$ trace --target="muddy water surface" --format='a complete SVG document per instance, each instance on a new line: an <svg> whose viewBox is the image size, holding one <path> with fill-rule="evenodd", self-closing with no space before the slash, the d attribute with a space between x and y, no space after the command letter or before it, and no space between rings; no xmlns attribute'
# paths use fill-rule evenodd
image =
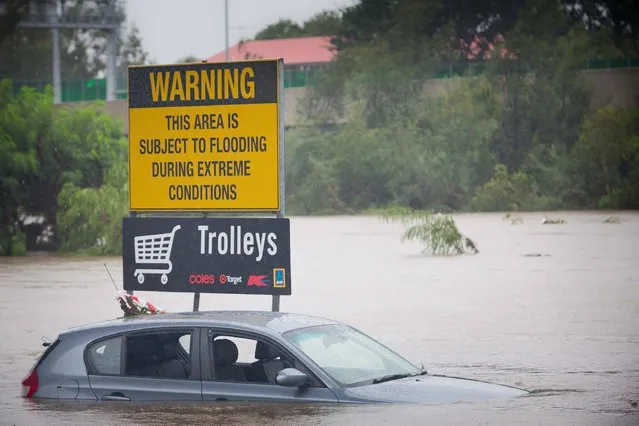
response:
<svg viewBox="0 0 639 426"><path fill-rule="evenodd" d="M512 401L434 406L359 406L279 405L272 406L233 404L219 405L34 403L19 398L20 382L41 349L41 335L53 339L60 329L120 316L114 290L102 263L106 263L120 285L122 265L119 258L65 258L54 256L34 256L18 259L0 259L0 425L110 424L374 424L639 425L639 343L639 213L615 214L624 220L619 224L601 223L607 215L594 213L566 213L564 225L540 225L541 214L524 214L524 224L510 226L499 214L461 215L455 217L463 232L475 240L481 252L476 256L421 257L419 246L400 242L402 228L367 217L292 219L293 296L282 298L280 310L326 316L352 324L394 348L416 363L423 363L430 372L475 378L537 390L529 397ZM270 298L257 296L202 295L201 309L270 309ZM137 293L172 311L191 310L193 300L188 294Z"/></svg>

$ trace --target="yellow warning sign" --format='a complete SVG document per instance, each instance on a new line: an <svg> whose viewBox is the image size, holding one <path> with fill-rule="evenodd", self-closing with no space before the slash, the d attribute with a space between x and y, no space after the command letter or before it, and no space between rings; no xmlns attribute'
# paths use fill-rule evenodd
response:
<svg viewBox="0 0 639 426"><path fill-rule="evenodd" d="M163 66L133 66L129 68L129 161L130 211L215 211L276 211L280 209L279 166L279 140L280 118L278 61L266 61L223 63L201 63Z"/></svg>

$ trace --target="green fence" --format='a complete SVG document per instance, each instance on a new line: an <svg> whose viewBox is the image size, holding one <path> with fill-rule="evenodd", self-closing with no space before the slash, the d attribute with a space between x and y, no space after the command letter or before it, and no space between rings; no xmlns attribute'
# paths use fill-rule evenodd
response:
<svg viewBox="0 0 639 426"><path fill-rule="evenodd" d="M77 102L101 100L106 100L106 79L78 79L74 80L62 80L61 102ZM15 90L19 90L20 87L27 86L33 87L39 90L44 90L45 86L52 84L50 81L16 81L13 85ZM127 90L117 90L117 99L127 99Z"/></svg>
<svg viewBox="0 0 639 426"><path fill-rule="evenodd" d="M76 80L63 80L62 85L61 102L76 102L102 100L106 100L106 79L78 79ZM482 63L456 63L442 68L434 74L434 78L443 79L466 75L477 75L482 73L485 68ZM589 60L583 66L583 70L595 70L639 67L639 59L621 58L623 59ZM284 88L293 88L304 87L310 84L318 70L317 67L305 70L285 70L284 83ZM22 86L30 86L42 90L51 81L18 81L14 83L14 91ZM116 98L121 99L127 99L126 79L119 79L117 83L118 88Z"/></svg>

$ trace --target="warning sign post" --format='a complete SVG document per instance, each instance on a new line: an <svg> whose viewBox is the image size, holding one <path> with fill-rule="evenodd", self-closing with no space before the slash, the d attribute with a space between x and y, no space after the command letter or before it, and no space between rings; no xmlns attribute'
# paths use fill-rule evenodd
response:
<svg viewBox="0 0 639 426"><path fill-rule="evenodd" d="M131 217L123 220L123 277L126 291L194 292L193 311L199 310L200 293L272 294L272 311L279 311L279 296L291 294L289 220L285 218L284 109L283 59L218 63L129 66L129 208ZM212 216L225 213L276 213L277 219L244 219Z"/></svg>

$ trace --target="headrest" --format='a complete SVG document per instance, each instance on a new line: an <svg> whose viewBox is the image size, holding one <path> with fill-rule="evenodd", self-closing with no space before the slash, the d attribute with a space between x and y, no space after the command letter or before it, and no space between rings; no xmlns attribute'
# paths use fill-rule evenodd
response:
<svg viewBox="0 0 639 426"><path fill-rule="evenodd" d="M164 344L161 358L165 360L171 360L177 358L178 353L177 342L173 343L175 344Z"/></svg>
<svg viewBox="0 0 639 426"><path fill-rule="evenodd" d="M255 358L259 360L269 360L277 358L280 354L276 347L273 346L259 340L256 345L255 354Z"/></svg>
<svg viewBox="0 0 639 426"><path fill-rule="evenodd" d="M162 352L163 346L159 344L155 338L151 336L136 336L135 338L127 339L127 352L131 358L141 362L146 362L149 360L162 358Z"/></svg>
<svg viewBox="0 0 639 426"><path fill-rule="evenodd" d="M238 357L238 350L236 345L231 341L227 339L220 339L214 341L214 357L215 363L233 363L237 361Z"/></svg>

